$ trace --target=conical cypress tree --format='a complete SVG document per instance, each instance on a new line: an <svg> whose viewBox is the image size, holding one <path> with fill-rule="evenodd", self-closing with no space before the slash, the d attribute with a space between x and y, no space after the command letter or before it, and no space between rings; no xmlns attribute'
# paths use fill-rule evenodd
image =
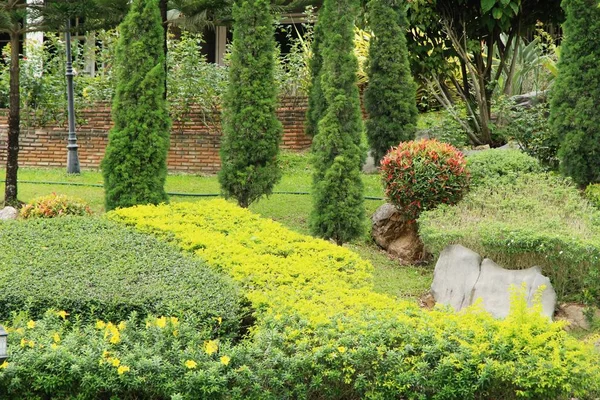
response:
<svg viewBox="0 0 600 400"><path fill-rule="evenodd" d="M168 200L164 188L167 172L166 158L169 146L169 135L171 123L164 97L165 80L163 42L163 29L157 0L134 0L128 14L120 27L120 36L116 49L115 63L117 84L112 113L114 126L109 135L109 142L102 165L105 187L105 201L107 210L139 204L157 204Z"/></svg>
<svg viewBox="0 0 600 400"><path fill-rule="evenodd" d="M392 146L396 146L401 142L414 139L418 112L416 104L416 91L417 87L411 75L405 32L405 28L407 24L404 0L370 0L369 5L369 23L373 33L373 37L370 42L368 72L369 82L364 94L365 108L369 117L366 126L367 137L377 164Z"/></svg>
<svg viewBox="0 0 600 400"><path fill-rule="evenodd" d="M565 36L561 48L561 54L558 66L559 72L552 91L551 104L551 125L555 134L561 142L559 153L561 171L582 186L592 183L600 182L600 114L597 109L600 102L600 47L597 39L600 35L600 10L596 1L588 0L564 0L562 4L566 11L567 19L563 26Z"/></svg>
<svg viewBox="0 0 600 400"><path fill-rule="evenodd" d="M316 135L313 140L313 162L315 169L313 180L313 210L311 214L311 227L314 234L321 237L335 240L339 245L362 234L364 221L363 188L360 173L362 161L362 150L360 145L362 129L362 123L358 88L356 82L357 60L354 54L354 21L358 5L356 0L325 0L321 15L324 37L322 45L323 71L321 83L326 105L324 116L319 122Z"/></svg>
<svg viewBox="0 0 600 400"><path fill-rule="evenodd" d="M274 54L275 46L273 17L270 12L270 3L266 0L244 0L236 3L233 10L234 26L233 46L229 74L229 86L224 100L223 115L223 137L221 147L221 155L222 167L218 178L225 196L235 198L241 207L247 207L262 196L270 194L274 186L282 176L277 160L282 132L282 127L275 114L277 105L277 90L274 78Z"/></svg>
<svg viewBox="0 0 600 400"><path fill-rule="evenodd" d="M309 65L311 76L311 84L308 96L308 106L307 110L305 131L307 135L312 136L316 134L318 123L323 116L325 108L325 98L321 87L322 69L322 61L321 47L324 39L323 26L323 10L315 26L313 40L311 48L312 56Z"/></svg>

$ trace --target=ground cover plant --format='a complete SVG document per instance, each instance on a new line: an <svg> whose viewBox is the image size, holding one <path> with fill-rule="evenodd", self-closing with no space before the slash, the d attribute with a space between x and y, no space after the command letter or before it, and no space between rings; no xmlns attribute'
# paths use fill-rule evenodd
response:
<svg viewBox="0 0 600 400"><path fill-rule="evenodd" d="M149 314L169 314L175 316L195 314L200 324L214 325L213 317L222 317L223 333L236 334L241 316L242 300L233 283L201 262L182 255L164 243L105 220L96 218L66 217L58 219L37 219L3 223L0 232L0 246L4 249L0 254L0 302L4 305L0 311L0 318L6 319L16 312L26 311L32 318L41 318L49 308L65 311L88 321L98 318L116 321L127 319L133 311L141 318Z"/></svg>
<svg viewBox="0 0 600 400"><path fill-rule="evenodd" d="M537 264L551 280L560 300L586 301L597 305L600 292L598 281L600 253L600 214L582 197L580 193L567 179L550 174L525 174L511 177L512 182L505 181L499 184L498 178L473 189L462 201L453 207L441 206L437 209L423 213L419 220L421 238L431 252L436 255L449 244L459 243L491 259L508 268L528 268Z"/></svg>

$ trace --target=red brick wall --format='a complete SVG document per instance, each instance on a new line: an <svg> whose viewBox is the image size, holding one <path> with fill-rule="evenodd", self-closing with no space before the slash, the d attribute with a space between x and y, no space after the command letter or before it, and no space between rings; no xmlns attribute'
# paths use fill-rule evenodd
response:
<svg viewBox="0 0 600 400"><path fill-rule="evenodd" d="M217 115L210 118L214 123L205 123L204 115L197 109L193 109L181 122L174 121L171 136L171 145L168 156L169 171L195 173L216 173L220 167L219 153L220 139L220 128ZM42 127L23 127L20 136L19 166L55 167L66 167L68 127L51 125ZM77 133L80 164L83 169L97 169L103 157L107 141L107 135L112 125L109 106L100 105L92 109L82 111L78 116ZM282 99L277 114L285 129L281 148L292 150L302 150L310 147L311 139L304 134L304 122L307 103L305 98L290 97ZM4 164L6 160L7 110L0 110L0 163Z"/></svg>

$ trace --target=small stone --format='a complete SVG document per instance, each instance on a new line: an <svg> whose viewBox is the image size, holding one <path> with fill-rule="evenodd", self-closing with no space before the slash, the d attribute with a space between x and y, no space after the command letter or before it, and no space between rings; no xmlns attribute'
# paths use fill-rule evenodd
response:
<svg viewBox="0 0 600 400"><path fill-rule="evenodd" d="M12 220L17 219L19 213L15 208L8 206L1 210L0 211L0 220Z"/></svg>
<svg viewBox="0 0 600 400"><path fill-rule="evenodd" d="M585 315L586 306L582 304L574 303L565 303L560 305L555 315L555 320L561 320L566 321L570 324L564 328L568 331L576 329L590 330L590 323Z"/></svg>

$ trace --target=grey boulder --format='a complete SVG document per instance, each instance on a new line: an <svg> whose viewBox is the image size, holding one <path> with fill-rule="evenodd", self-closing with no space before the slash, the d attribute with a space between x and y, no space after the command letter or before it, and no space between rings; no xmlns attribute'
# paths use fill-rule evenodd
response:
<svg viewBox="0 0 600 400"><path fill-rule="evenodd" d="M484 309L491 313L495 318L503 318L508 315L510 308L511 288L517 288L524 287L526 300L529 306L533 305L535 296L544 286L541 296L542 314L552 319L556 303L556 294L549 279L543 276L539 267L534 267L524 270L510 270L501 267L489 259L482 260L481 256L471 250L459 245L450 245L442 252L435 267L434 278L431 291L437 303L448 305L459 311L473 304L480 298Z"/></svg>
<svg viewBox="0 0 600 400"><path fill-rule="evenodd" d="M17 219L19 213L18 212L15 208L8 206L1 210L0 211L0 220L12 220Z"/></svg>

